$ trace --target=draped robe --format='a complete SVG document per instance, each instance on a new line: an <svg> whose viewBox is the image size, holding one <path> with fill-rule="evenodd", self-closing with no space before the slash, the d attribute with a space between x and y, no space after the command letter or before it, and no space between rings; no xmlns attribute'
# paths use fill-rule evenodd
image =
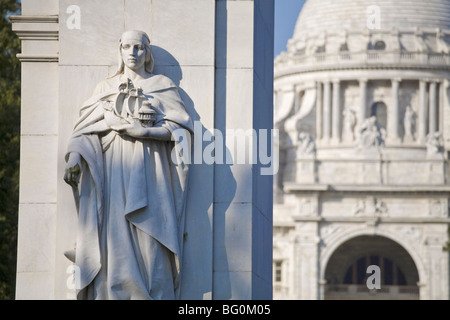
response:
<svg viewBox="0 0 450 320"><path fill-rule="evenodd" d="M98 85L93 96L83 104L68 147L66 161L71 152L78 152L82 159L82 171L81 180L78 189L78 218L75 263L79 272L77 299L174 299L178 297L183 244L184 222L184 213L188 167L177 149L177 134L182 128L187 134L192 134L192 121L186 111L175 84L167 77L160 75L153 75L147 79L130 84L136 88L142 88L139 98L126 88L131 82L122 74L105 80ZM157 113L154 127L164 127L172 133L172 141L162 141L151 139L137 139L120 133L120 129L135 120L142 99L149 99ZM171 155L173 151L178 155L178 162L173 161Z"/></svg>

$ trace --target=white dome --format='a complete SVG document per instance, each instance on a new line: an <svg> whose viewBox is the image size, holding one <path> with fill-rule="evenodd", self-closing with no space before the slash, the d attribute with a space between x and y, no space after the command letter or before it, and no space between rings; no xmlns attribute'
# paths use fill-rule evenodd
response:
<svg viewBox="0 0 450 320"><path fill-rule="evenodd" d="M367 29L367 22L368 18L367 9L371 6L378 6L380 10L380 28L384 30L410 28L431 29L450 29L450 0L431 0L427 1L421 0L307 0L298 18L294 32L293 38L299 38L303 35L308 35L320 32L325 31L330 33L345 29L350 30L362 30Z"/></svg>

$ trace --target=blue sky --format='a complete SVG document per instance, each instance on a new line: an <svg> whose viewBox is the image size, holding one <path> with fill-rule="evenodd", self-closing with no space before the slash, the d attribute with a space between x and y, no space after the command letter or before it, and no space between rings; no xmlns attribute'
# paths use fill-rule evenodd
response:
<svg viewBox="0 0 450 320"><path fill-rule="evenodd" d="M306 0L275 0L275 22L274 45L274 51L275 57L281 52L286 50L286 46L287 42L292 36L295 25L296 22L301 9L305 1Z"/></svg>

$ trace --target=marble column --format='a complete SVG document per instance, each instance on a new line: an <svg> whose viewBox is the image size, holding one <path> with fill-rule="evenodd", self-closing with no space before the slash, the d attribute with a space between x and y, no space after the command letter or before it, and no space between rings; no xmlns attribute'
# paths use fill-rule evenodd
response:
<svg viewBox="0 0 450 320"><path fill-rule="evenodd" d="M318 252L319 252L318 248L320 241L315 232L317 229L317 222L308 222L308 231L296 237L294 245L296 275L295 284L297 288L296 292L298 300L317 300L319 296L319 280L318 263L319 259Z"/></svg>
<svg viewBox="0 0 450 320"><path fill-rule="evenodd" d="M58 255L62 256L55 241L57 236L57 222L61 217L58 213L58 179L62 179L57 174L58 162L56 156L58 152L58 117L62 114L58 107L59 73L58 39L59 35L58 14L58 0L39 1L23 0L21 15L10 17L12 28L21 41L22 52L16 56L21 62L22 89L21 94L20 179L20 190L18 207L19 219L18 223L17 268L15 300L53 300L57 298L54 289L56 262ZM66 286L66 280L69 275L64 274L62 281Z"/></svg>
<svg viewBox="0 0 450 320"><path fill-rule="evenodd" d="M360 79L359 83L360 85L360 109L359 120L359 124L360 126L367 117L367 83L368 79Z"/></svg>
<svg viewBox="0 0 450 320"><path fill-rule="evenodd" d="M322 102L323 96L322 83L317 81L316 86L317 89L316 94L316 141L319 141L322 137L322 131L323 111L323 106Z"/></svg>
<svg viewBox="0 0 450 320"><path fill-rule="evenodd" d="M332 111L332 139L335 143L339 142L340 138L341 116L340 95L340 84L339 80L335 80L334 82L333 80L333 90Z"/></svg>
<svg viewBox="0 0 450 320"><path fill-rule="evenodd" d="M430 81L429 94L429 133L433 133L438 131L437 120L438 114L438 110L437 89L437 83L436 81L432 81L431 83Z"/></svg>
<svg viewBox="0 0 450 320"><path fill-rule="evenodd" d="M331 136L331 126L330 128L331 122L331 85L329 81L325 81L327 82L324 82L324 96L323 101L324 99L323 106L323 139L328 142Z"/></svg>
<svg viewBox="0 0 450 320"><path fill-rule="evenodd" d="M392 106L388 113L387 131L387 135L389 142L394 143L400 143L399 130L399 88L401 79L392 79Z"/></svg>
<svg viewBox="0 0 450 320"><path fill-rule="evenodd" d="M419 83L419 101L418 124L418 142L420 143L424 143L426 138L427 132L428 113L427 106L427 82L424 80L420 80Z"/></svg>

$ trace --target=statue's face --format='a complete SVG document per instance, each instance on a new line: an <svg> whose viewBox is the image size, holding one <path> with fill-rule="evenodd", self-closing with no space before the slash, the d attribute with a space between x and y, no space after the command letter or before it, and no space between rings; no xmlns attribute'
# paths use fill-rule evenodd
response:
<svg viewBox="0 0 450 320"><path fill-rule="evenodd" d="M146 52L145 45L142 41L142 38L138 34L132 33L128 33L123 36L122 40L121 53L124 64L130 69L135 71L144 68L146 56Z"/></svg>

